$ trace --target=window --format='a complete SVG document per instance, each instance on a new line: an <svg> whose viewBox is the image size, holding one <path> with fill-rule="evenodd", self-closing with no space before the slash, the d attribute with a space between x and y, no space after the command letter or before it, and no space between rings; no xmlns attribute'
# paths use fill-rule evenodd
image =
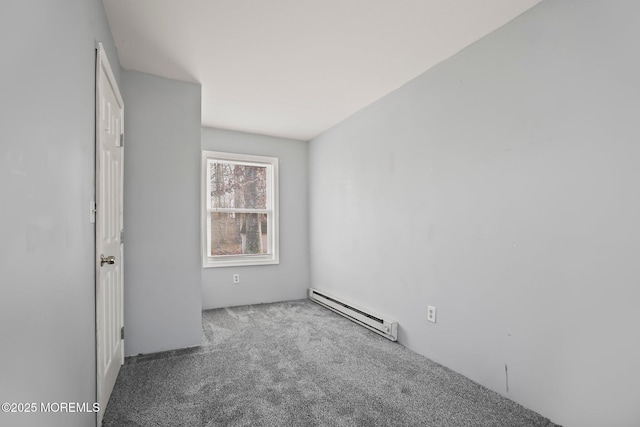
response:
<svg viewBox="0 0 640 427"><path fill-rule="evenodd" d="M278 158L207 151L203 151L202 160L203 186L203 267L214 267L250 265L278 264L278 203L277 196Z"/></svg>

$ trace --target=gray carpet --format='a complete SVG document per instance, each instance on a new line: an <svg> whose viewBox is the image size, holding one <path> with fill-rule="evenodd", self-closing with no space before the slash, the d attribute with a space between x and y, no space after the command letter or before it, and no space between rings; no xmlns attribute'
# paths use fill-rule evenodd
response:
<svg viewBox="0 0 640 427"><path fill-rule="evenodd" d="M550 421L444 367L378 335L308 300L203 311L203 345L198 348L127 358L118 378L104 418L103 426L425 426L441 427L450 426L555 426Z"/></svg>

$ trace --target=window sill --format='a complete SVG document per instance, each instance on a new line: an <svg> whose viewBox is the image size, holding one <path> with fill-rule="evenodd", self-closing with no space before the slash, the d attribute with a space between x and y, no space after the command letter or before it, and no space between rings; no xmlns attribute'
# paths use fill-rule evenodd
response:
<svg viewBox="0 0 640 427"><path fill-rule="evenodd" d="M271 265L279 264L279 259L272 256L246 256L238 257L231 256L227 257L212 258L212 257L204 259L203 268L229 267L246 266Z"/></svg>

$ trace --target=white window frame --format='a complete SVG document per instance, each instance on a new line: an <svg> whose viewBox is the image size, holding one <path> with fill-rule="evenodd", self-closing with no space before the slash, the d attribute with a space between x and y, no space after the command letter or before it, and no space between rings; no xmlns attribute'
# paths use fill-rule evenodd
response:
<svg viewBox="0 0 640 427"><path fill-rule="evenodd" d="M278 174L278 158L261 156L202 150L202 157L201 189L202 197L202 254L203 268L279 264L279 255ZM215 212L242 212L244 209L231 209L209 208L210 197L209 160L219 160L233 162L242 164L259 166L267 168L267 198L266 208L262 211L268 214L267 232L268 240L267 245L269 249L267 254L256 254L211 256L211 228L210 213ZM252 212L257 211L253 208Z"/></svg>

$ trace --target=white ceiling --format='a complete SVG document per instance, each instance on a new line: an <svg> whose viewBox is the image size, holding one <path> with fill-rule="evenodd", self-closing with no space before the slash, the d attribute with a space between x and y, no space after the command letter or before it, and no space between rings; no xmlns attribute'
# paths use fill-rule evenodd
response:
<svg viewBox="0 0 640 427"><path fill-rule="evenodd" d="M202 87L202 125L207 126L305 140L309 140L385 95L509 21L542 0L148 0L103 0L118 51L120 63L125 68L180 80L200 83Z"/></svg>

